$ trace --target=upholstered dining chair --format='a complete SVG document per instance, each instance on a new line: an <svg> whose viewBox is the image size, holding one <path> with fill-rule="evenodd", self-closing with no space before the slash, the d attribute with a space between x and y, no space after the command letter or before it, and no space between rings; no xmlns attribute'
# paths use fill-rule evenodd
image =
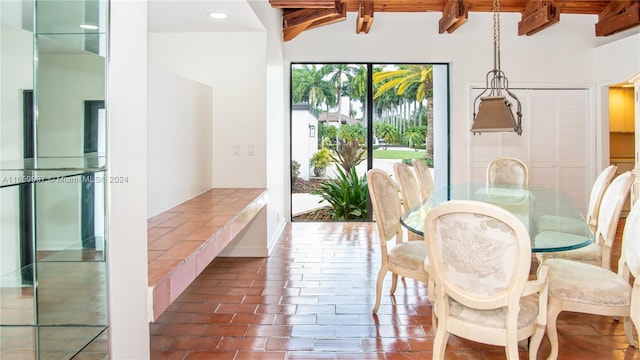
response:
<svg viewBox="0 0 640 360"><path fill-rule="evenodd" d="M600 266L605 269L611 269L611 253L617 227L623 206L635 178L631 171L627 171L614 179L604 193L600 206L597 223L597 228L594 235L594 241L590 244L584 247L578 249L558 252L540 253L536 253L538 261L542 263L546 260L552 258L560 258L582 262ZM535 243L550 242L555 242L559 241L563 238L574 237L585 237L585 234L576 234L554 231L541 231L535 237Z"/></svg>
<svg viewBox="0 0 640 360"><path fill-rule="evenodd" d="M527 165L520 159L512 157L499 157L490 161L486 170L486 184L490 186L497 185L505 185L516 186L525 188L529 187L530 180L529 169Z"/></svg>
<svg viewBox="0 0 640 360"><path fill-rule="evenodd" d="M615 165L610 165L600 172L591 189L586 217L587 224L594 234L597 229L597 222L601 203L605 192L615 175L617 168ZM576 220L557 216L543 215L537 219L536 224L538 231L556 231L572 233L580 235L584 233L584 227L582 222L576 222Z"/></svg>
<svg viewBox="0 0 640 360"><path fill-rule="evenodd" d="M414 170L419 187L422 201L431 197L434 193L434 181L428 166L427 166L425 162L420 159L412 159L412 165Z"/></svg>
<svg viewBox="0 0 640 360"><path fill-rule="evenodd" d="M629 344L637 349L638 344L633 334L633 326L638 330L640 325L640 281L638 277L640 273L640 204L635 204L627 218L623 232L621 252L617 273L599 266L563 259L550 259L544 262L544 266L548 267L548 294L549 298L548 311L547 333L551 346L551 352L548 359L557 359L559 350L558 337L556 325L556 320L561 311L566 311L622 318L626 337Z"/></svg>
<svg viewBox="0 0 640 360"><path fill-rule="evenodd" d="M401 162L396 162L393 167L397 183L399 185L403 208L405 212L411 208L419 204L421 197L420 189L414 172L409 165ZM408 232L408 240L422 240L422 237L412 232Z"/></svg>
<svg viewBox="0 0 640 360"><path fill-rule="evenodd" d="M509 211L489 203L467 200L453 200L432 208L427 215L424 226L429 232L427 247L430 279L434 284L434 304L437 321L433 352L433 359L443 359L447 342L450 334L478 342L505 347L507 359L518 360L518 342L530 339L529 358L534 360L545 331L547 295L545 265L539 268L536 280L529 280L531 260L531 244L528 231L522 222Z"/></svg>
<svg viewBox="0 0 640 360"><path fill-rule="evenodd" d="M383 282L388 272L392 272L391 294L395 293L399 276L411 278L428 284L429 276L424 267L426 256L426 249L424 241L406 241L400 222L402 211L397 185L387 173L380 169L370 169L367 174L367 183L371 199L378 232L380 240L381 256L381 265L378 273L376 285L376 300L373 310L374 315L378 310L380 305Z"/></svg>

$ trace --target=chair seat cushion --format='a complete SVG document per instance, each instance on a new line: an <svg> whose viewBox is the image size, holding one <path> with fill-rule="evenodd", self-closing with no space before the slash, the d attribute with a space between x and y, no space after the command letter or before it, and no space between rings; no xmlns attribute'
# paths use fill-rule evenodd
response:
<svg viewBox="0 0 640 360"><path fill-rule="evenodd" d="M427 253L426 245L424 241L407 241L394 246L389 250L388 257L389 263L395 266L400 267L414 271L420 271L425 272L424 263Z"/></svg>
<svg viewBox="0 0 640 360"><path fill-rule="evenodd" d="M461 304L449 297L450 317L466 322L485 325L494 328L505 328L505 324L507 307L489 310L480 310L467 307ZM518 328L523 328L535 322L538 314L538 295L534 294L521 299L520 304L521 309L518 315Z"/></svg>
<svg viewBox="0 0 640 360"><path fill-rule="evenodd" d="M599 264L602 260L602 249L595 243L593 242L588 245L577 249L572 250L546 253L538 253L542 261L552 258L559 258L572 260L594 264ZM535 238L535 245L538 247L544 247L563 246L563 244L574 244L590 240L583 236L568 233L551 231L544 231L537 234Z"/></svg>
<svg viewBox="0 0 640 360"><path fill-rule="evenodd" d="M628 282L614 272L597 266L564 259L549 259L543 263L548 266L548 289L550 297L565 301L569 301L593 305L610 306L626 306L630 304L631 296L631 287Z"/></svg>

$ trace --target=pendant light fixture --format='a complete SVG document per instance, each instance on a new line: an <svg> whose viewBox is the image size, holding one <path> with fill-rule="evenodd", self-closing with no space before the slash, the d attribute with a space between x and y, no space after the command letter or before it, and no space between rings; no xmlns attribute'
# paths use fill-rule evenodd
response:
<svg viewBox="0 0 640 360"><path fill-rule="evenodd" d="M522 117L520 100L508 89L508 79L501 69L500 58L500 0L493 0L493 6L494 68L486 74L486 88L474 99L473 123L471 129L474 135L486 132L514 132L521 136L522 133L521 119ZM517 119L514 115L512 108L512 104L509 100L508 97L517 103Z"/></svg>

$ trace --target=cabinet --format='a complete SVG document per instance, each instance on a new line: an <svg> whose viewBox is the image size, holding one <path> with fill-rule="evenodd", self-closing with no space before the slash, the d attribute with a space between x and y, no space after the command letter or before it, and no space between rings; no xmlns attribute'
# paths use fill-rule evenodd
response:
<svg viewBox="0 0 640 360"><path fill-rule="evenodd" d="M107 358L106 349L90 355L94 348L86 346L96 339L106 340L107 318L107 250L105 192L107 179L105 81L107 33L106 29L107 1L26 0L22 1L0 1L2 51L0 55L2 86L0 93L0 233L0 337L2 358L37 359L70 359L83 351L92 358Z"/></svg>
<svg viewBox="0 0 640 360"><path fill-rule="evenodd" d="M610 132L635 132L634 91L633 87L617 87L609 89L609 110Z"/></svg>

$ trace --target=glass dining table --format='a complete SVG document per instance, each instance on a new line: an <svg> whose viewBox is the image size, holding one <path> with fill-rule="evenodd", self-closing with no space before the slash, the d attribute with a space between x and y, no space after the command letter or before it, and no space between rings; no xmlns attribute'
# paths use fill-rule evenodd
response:
<svg viewBox="0 0 640 360"><path fill-rule="evenodd" d="M437 205L450 200L473 200L492 203L508 210L521 220L529 231L532 244L532 252L553 252L571 250L586 246L593 241L593 234L582 215L571 198L566 193L553 189L541 187L531 187L527 189L503 186L488 186L484 184L454 184L435 192L433 196L410 209L400 217L401 224L409 230L423 236L426 215L431 208ZM558 231L549 231L549 229L562 229L571 227L571 235ZM539 228L541 223L545 223L545 229ZM544 222L539 221L544 217Z"/></svg>

